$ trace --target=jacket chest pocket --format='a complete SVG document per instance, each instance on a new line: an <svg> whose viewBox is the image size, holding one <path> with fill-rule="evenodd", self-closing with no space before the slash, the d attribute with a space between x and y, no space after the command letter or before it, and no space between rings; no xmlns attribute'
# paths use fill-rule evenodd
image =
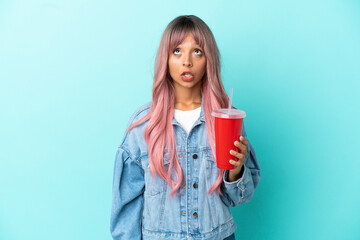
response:
<svg viewBox="0 0 360 240"><path fill-rule="evenodd" d="M144 156L141 160L145 175L145 190L144 194L151 196L155 196L166 191L167 187L167 182L163 179L156 173L155 174L154 179L152 176L152 172L150 167L149 158L148 156ZM168 169L169 161L169 159L166 155L164 158L164 165L165 169Z"/></svg>
<svg viewBox="0 0 360 240"><path fill-rule="evenodd" d="M205 153L205 172L207 183L208 185L212 186L215 182L217 180L218 174L218 169L216 163L213 158L211 150L210 150Z"/></svg>

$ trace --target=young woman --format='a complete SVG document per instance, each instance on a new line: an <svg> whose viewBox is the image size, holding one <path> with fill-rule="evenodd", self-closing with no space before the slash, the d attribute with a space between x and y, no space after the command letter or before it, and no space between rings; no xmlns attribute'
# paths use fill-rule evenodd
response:
<svg viewBox="0 0 360 240"><path fill-rule="evenodd" d="M169 23L163 34L157 54L154 77L152 101L138 109L130 119L124 139L117 151L114 170L113 195L111 218L111 233L114 239L169 239L173 240L190 239L233 240L236 226L228 206L235 206L251 199L260 179L260 168L253 148L247 139L244 124L240 139L233 144L239 148L241 152L231 151L234 158L228 161L235 166L233 170L221 170L216 167L214 136L214 120L211 115L213 110L227 107L229 101L222 84L220 74L219 52L211 30L200 18L192 16L179 16Z"/></svg>

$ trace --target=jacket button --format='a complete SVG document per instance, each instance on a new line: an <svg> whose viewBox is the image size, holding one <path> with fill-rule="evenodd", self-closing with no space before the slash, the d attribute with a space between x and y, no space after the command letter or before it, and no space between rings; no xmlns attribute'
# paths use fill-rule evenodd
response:
<svg viewBox="0 0 360 240"><path fill-rule="evenodd" d="M198 188L198 184L196 183L194 183L193 186L194 188Z"/></svg>
<svg viewBox="0 0 360 240"><path fill-rule="evenodd" d="M194 218L198 217L198 213L196 212L194 212L193 215L193 217L196 217Z"/></svg>
<svg viewBox="0 0 360 240"><path fill-rule="evenodd" d="M197 159L198 157L198 155L197 154L193 154L193 159Z"/></svg>

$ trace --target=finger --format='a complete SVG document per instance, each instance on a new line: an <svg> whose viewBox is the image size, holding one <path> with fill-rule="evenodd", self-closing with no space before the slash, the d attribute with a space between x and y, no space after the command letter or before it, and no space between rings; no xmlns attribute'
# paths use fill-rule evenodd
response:
<svg viewBox="0 0 360 240"><path fill-rule="evenodd" d="M238 141L236 141L235 140L234 145L240 149L241 153L243 153L246 157L247 155L247 146Z"/></svg>
<svg viewBox="0 0 360 240"><path fill-rule="evenodd" d="M241 136L240 135L240 140L243 144L247 146L248 145L248 141L245 137Z"/></svg>
<svg viewBox="0 0 360 240"><path fill-rule="evenodd" d="M242 164L242 162L240 161L230 160L229 163L234 166L236 167L240 167Z"/></svg>
<svg viewBox="0 0 360 240"><path fill-rule="evenodd" d="M244 156L244 154L236 152L237 151L231 150L230 149L230 153L233 157L234 156L239 159L242 159Z"/></svg>

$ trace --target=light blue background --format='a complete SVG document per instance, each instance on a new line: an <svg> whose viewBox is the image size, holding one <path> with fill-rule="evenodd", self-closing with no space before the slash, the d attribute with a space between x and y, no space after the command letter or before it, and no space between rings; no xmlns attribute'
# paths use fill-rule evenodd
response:
<svg viewBox="0 0 360 240"><path fill-rule="evenodd" d="M288 0L190 1L112 1L1 0L0 5L0 233L1 240L45 240L110 239L109 228L113 166L116 150L122 139L127 121L135 109L151 99L152 76L155 56L161 35L167 24L178 15L194 14L202 18L212 29L221 52L222 76L226 91L234 87L234 106L247 111L246 124L249 139L255 148L262 171L262 179L251 202L232 209L238 228L236 232L237 239L360 239L360 163L358 153L359 146L360 28L360 2L356 0Z"/></svg>

